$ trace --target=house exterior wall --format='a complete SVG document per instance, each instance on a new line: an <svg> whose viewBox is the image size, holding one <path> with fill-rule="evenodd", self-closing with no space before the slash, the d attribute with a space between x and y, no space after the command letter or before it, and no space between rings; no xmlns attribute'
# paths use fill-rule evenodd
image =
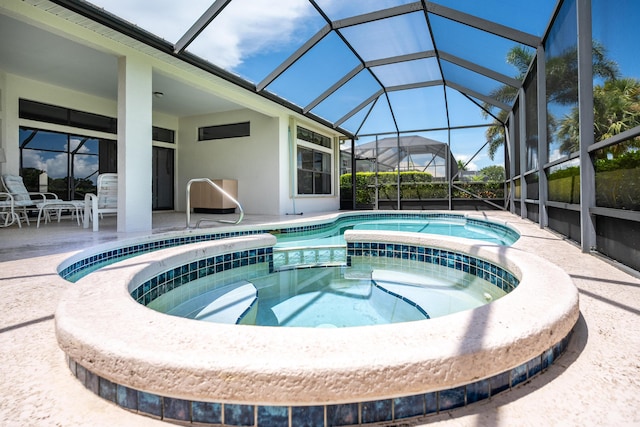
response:
<svg viewBox="0 0 640 427"><path fill-rule="evenodd" d="M279 178L278 180L279 156L278 119L245 109L202 116L189 117L180 119L178 162L178 168L181 172L178 178L178 210L186 209L186 186L189 180L195 178L226 179L234 179L238 181L238 200L246 213L278 214ZM202 141L198 141L198 128L236 123L250 121L250 136L246 137Z"/></svg>

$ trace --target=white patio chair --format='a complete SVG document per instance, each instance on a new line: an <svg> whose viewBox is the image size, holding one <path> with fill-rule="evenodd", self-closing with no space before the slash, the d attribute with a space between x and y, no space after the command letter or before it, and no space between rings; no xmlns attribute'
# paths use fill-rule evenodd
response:
<svg viewBox="0 0 640 427"><path fill-rule="evenodd" d="M18 222L22 217L27 224L30 225L28 213L30 211L39 212L44 204L48 201L59 201L58 197L55 193L45 192L29 192L24 185L23 178L18 175L4 174L1 178L2 183L7 193L10 193L13 199L13 209Z"/></svg>
<svg viewBox="0 0 640 427"><path fill-rule="evenodd" d="M93 222L93 231L99 231L99 219L105 213L117 213L117 203L118 183L117 174L113 173L106 173L98 175L97 186L97 194L87 193L85 196L85 207L83 221L84 228L88 228L90 220Z"/></svg>
<svg viewBox="0 0 640 427"><path fill-rule="evenodd" d="M13 196L9 193L4 192L0 192L0 227L6 227L11 226L15 221L18 225L21 229L20 219L15 211L14 206L14 201Z"/></svg>

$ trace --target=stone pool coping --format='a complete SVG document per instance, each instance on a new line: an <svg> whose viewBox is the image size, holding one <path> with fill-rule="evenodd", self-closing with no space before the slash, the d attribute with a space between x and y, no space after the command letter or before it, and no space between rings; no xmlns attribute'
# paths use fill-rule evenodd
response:
<svg viewBox="0 0 640 427"><path fill-rule="evenodd" d="M273 236L258 235L192 244L146 254L108 266L80 280L65 292L56 312L56 332L59 344L68 357L98 376L133 389L179 399L258 405L309 405L360 402L396 397L452 388L477 381L519 366L552 347L569 334L579 316L577 289L564 271L532 254L513 248L455 238L392 232L349 231L345 236L347 240L406 243L459 251L502 265L520 279L520 285L508 295L485 306L436 319L398 324L337 329L279 328L214 324L164 315L136 303L128 293L128 283L145 268L160 270L207 255L254 248L276 243ZM148 269L144 276L154 274Z"/></svg>

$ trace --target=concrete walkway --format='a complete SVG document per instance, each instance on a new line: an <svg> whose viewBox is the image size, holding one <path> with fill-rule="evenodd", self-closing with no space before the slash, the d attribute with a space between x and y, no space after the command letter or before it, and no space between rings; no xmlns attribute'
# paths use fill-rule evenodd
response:
<svg viewBox="0 0 640 427"><path fill-rule="evenodd" d="M579 248L533 223L503 212L490 212L488 217L507 221L520 230L522 237L514 246L541 256L562 267L573 279L580 292L581 316L567 351L549 370L518 387L488 400L468 407L428 417L409 425L485 426L640 426L640 280L596 256L581 253ZM69 372L64 355L57 345L54 329L54 313L61 294L71 284L59 278L56 272L57 265L76 251L86 247L136 235L115 233L115 219L106 217L98 233L82 229L69 219L40 226L0 228L0 426L165 426L169 424L128 412L88 392ZM184 228L184 214L154 214L154 233ZM292 217L265 217L247 215L243 223L290 221Z"/></svg>

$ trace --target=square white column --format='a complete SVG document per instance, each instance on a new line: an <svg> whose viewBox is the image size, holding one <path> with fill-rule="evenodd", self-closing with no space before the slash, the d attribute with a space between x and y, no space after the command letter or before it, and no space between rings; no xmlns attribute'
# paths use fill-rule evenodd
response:
<svg viewBox="0 0 640 427"><path fill-rule="evenodd" d="M118 203L117 232L151 231L152 227L152 67L143 58L133 57L120 57L118 65L118 136L117 140L118 160Z"/></svg>

